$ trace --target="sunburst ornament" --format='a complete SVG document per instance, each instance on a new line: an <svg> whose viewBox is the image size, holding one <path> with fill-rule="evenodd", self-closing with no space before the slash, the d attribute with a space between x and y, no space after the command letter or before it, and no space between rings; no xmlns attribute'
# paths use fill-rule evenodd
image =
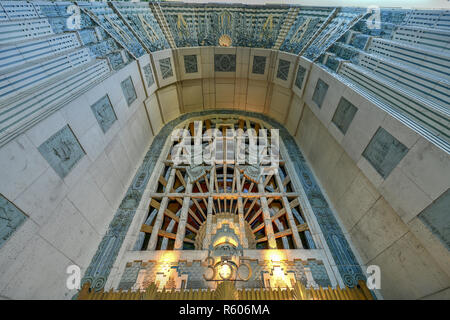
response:
<svg viewBox="0 0 450 320"><path fill-rule="evenodd" d="M220 46L227 47L231 46L232 42L232 41L231 37L225 34L223 34L219 39L219 44Z"/></svg>

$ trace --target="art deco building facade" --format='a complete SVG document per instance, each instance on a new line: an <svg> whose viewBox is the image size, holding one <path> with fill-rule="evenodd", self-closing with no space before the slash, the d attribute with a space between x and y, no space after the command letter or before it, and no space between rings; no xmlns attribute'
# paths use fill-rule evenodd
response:
<svg viewBox="0 0 450 320"><path fill-rule="evenodd" d="M275 4L266 5L171 2L100 2L0 1L0 297L41 299L106 298L106 291L113 290L109 298L151 298L322 299L450 299L450 10L440 9L376 9ZM79 266L82 291L72 288L68 280ZM367 288L366 279L380 275L381 289Z"/></svg>

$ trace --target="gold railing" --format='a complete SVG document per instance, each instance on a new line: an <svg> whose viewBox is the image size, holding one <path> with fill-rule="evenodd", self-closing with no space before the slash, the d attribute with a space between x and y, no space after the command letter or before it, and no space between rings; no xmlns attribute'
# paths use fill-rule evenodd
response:
<svg viewBox="0 0 450 320"><path fill-rule="evenodd" d="M158 291L156 285L152 284L144 291L131 291L115 290L106 291L102 290L97 292L90 289L90 283L86 283L82 288L78 296L77 300L373 300L373 296L363 280L359 280L357 286L352 288L346 287L342 289L338 286L332 289L329 285L327 288L320 287L317 289L311 288L307 288L300 282L296 282L292 289L284 288L236 289L233 282L223 282L219 284L216 290L206 289L165 289Z"/></svg>

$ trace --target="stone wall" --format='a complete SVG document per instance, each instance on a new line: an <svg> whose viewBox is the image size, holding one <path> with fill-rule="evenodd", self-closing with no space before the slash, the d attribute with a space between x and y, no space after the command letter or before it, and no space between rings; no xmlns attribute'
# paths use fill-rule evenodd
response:
<svg viewBox="0 0 450 320"><path fill-rule="evenodd" d="M296 139L335 211L348 238L359 254L361 265L378 264L382 272L382 293L385 298L409 298L448 297L450 259L443 232L435 228L446 207L450 177L450 156L408 125L399 120L325 70L303 58L267 49L201 47L159 51L142 57L115 73L103 82L0 148L0 193L27 217L0 247L0 296L7 298L69 298L74 294L65 288L67 266L73 264L81 265L83 273L97 248L153 138L165 124L184 113L215 109L235 109L263 113L282 123ZM75 139L59 141L78 143L82 150L62 178L38 148L68 124ZM112 114L107 104L101 108L110 124L100 125L91 107L106 95L115 113ZM338 118L334 116L342 96L357 109L350 120L346 108ZM381 126L388 134L378 140L371 152L365 150ZM390 148L388 142L403 149L395 148L377 160L372 157L380 147ZM266 58L265 67L253 67L256 56ZM130 76L137 97L134 101L129 84L120 84ZM235 67L224 57L215 59L215 55L235 55ZM328 87L315 94L319 77ZM186 55L196 55L197 68L193 67L192 59L184 59ZM345 135L336 124L342 128L345 121Z"/></svg>
<svg viewBox="0 0 450 320"><path fill-rule="evenodd" d="M107 228L110 221L131 181L134 172L152 141L153 135L144 105L145 94L137 62L133 62L98 85L5 145L0 150L0 196L26 215L25 221L15 228L10 228L11 234L0 248L0 296L13 299L30 298L71 298L74 293L66 289L66 267L73 264L80 266L83 273L89 264L95 251ZM120 83L129 77L133 81L136 97L128 106ZM110 107L92 109L106 94L113 109L112 114ZM109 118L108 127L100 125ZM47 141L53 141L46 148L42 147Z"/></svg>

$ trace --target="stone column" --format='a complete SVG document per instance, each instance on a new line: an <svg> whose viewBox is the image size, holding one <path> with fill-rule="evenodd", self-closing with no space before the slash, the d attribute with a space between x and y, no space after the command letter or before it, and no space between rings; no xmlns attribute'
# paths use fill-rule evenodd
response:
<svg viewBox="0 0 450 320"><path fill-rule="evenodd" d="M161 202L160 206L150 238L147 250L155 250L157 244L158 238L158 233L162 225L162 223L164 219L164 214L167 207L168 203L169 200L167 196L164 196ZM175 178L176 169L172 167L171 170L167 184L165 190L165 194L169 193L172 190Z"/></svg>
<svg viewBox="0 0 450 320"><path fill-rule="evenodd" d="M192 187L193 185L190 179L191 178L188 178L186 184L185 197L184 195L182 207L180 215L180 219L178 225L178 226L175 243L174 246L174 250L182 250L183 248L183 241L184 243L186 225L187 221L190 202L191 198L187 195L192 192Z"/></svg>

